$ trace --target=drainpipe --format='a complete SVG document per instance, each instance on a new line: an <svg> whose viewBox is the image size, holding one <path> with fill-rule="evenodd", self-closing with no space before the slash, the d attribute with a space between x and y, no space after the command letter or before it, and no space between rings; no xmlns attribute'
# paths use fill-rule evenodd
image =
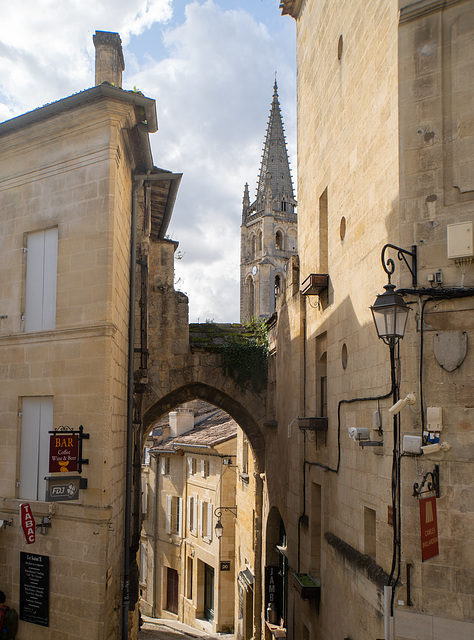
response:
<svg viewBox="0 0 474 640"><path fill-rule="evenodd" d="M130 265L129 329L128 370L127 399L127 426L126 461L125 512L123 586L122 615L122 640L128 640L128 620L130 600L130 566L131 518L133 455L133 409L134 363L135 315L136 269L136 230L137 208L137 194L139 189L143 184L143 180L134 183L132 189L131 230Z"/></svg>
<svg viewBox="0 0 474 640"><path fill-rule="evenodd" d="M255 543L255 550L254 569L255 573L254 586L254 609L253 613L254 617L253 623L254 633L254 640L261 640L262 634L262 625L265 619L265 612L263 612L262 581L262 536L263 514L263 481L258 471L254 474L255 482L255 502L256 512L255 516L256 520Z"/></svg>

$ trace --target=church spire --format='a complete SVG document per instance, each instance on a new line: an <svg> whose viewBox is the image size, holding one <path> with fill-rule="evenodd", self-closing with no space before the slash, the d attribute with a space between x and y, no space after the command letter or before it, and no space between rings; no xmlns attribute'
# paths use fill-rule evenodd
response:
<svg viewBox="0 0 474 640"><path fill-rule="evenodd" d="M263 205L265 193L277 202L287 202L292 205L288 207L288 211L292 211L295 204L293 187L281 113L278 95L277 83L275 78L273 96L261 163L259 179L257 190L257 202Z"/></svg>

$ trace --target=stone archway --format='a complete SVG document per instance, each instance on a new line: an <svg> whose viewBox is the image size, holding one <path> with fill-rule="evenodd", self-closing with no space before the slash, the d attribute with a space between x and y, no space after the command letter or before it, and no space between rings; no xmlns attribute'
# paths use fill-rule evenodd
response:
<svg viewBox="0 0 474 640"><path fill-rule="evenodd" d="M264 438L257 420L236 398L221 390L201 382L191 382L171 391L156 402L146 411L143 417L143 435L145 435L158 420L178 406L194 399L204 400L226 411L239 425L245 433L253 449L257 462L258 470L263 469L264 459Z"/></svg>

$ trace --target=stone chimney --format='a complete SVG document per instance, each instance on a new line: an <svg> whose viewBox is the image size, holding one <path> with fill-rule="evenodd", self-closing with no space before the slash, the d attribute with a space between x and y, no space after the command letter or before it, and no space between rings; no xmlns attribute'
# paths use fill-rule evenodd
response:
<svg viewBox="0 0 474 640"><path fill-rule="evenodd" d="M191 410L185 410L181 409L181 410L170 412L169 415L170 437L175 437L179 436L186 432L191 430L194 426L194 412Z"/></svg>
<svg viewBox="0 0 474 640"><path fill-rule="evenodd" d="M116 33L101 31L96 31L93 37L93 40L96 52L95 61L95 86L99 85L105 82L112 84L116 87L122 88L122 73L125 67L122 50L120 34Z"/></svg>

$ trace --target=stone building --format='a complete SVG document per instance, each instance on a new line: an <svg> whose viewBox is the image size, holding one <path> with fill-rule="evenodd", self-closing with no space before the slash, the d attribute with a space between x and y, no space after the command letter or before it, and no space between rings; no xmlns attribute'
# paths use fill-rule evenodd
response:
<svg viewBox="0 0 474 640"><path fill-rule="evenodd" d="M235 570L236 468L235 462L238 425L225 412L200 401L185 404L159 424L158 442L151 446L143 467L144 487L144 519L141 538L141 599L140 608L143 613L161 618L178 620L194 627L212 632L229 630L234 627Z"/></svg>
<svg viewBox="0 0 474 640"><path fill-rule="evenodd" d="M141 445L135 446L134 422L139 414L139 397L140 372L146 368L146 294L149 250L160 253L172 280L174 244L165 237L181 175L154 168L148 135L157 130L156 102L138 92L122 90L123 56L119 34L95 32L96 76L94 87L0 124L0 233L2 240L0 291L0 322L2 439L0 445L0 572L7 599L20 613L18 638L113 639L128 637L128 613L135 608L137 575L134 556L138 548L136 509L132 509L132 462ZM81 427L88 438L82 441L82 451L59 448L51 465L50 435L65 430L71 444ZM37 525L34 544L30 530L28 544L23 534L19 510L22 503L28 503ZM43 576L32 602L29 581L32 570ZM137 353L134 348L135 324Z"/></svg>
<svg viewBox="0 0 474 640"><path fill-rule="evenodd" d="M343 1L283 0L281 9L295 20L297 32L298 98L298 254L271 322L271 383L274 387L275 421L266 426L263 549L266 572L265 591L277 584L277 622L291 639L466 639L473 636L472 586L473 564L472 526L473 364L473 303L474 283L472 231L474 214L473 71L474 2L470 1L378 0L368 3ZM388 309L380 304L388 298L409 315L404 338L379 340L371 313ZM379 297L389 279L399 293ZM277 637L282 632L266 623L265 635Z"/></svg>
<svg viewBox="0 0 474 640"><path fill-rule="evenodd" d="M276 82L275 80L273 97L262 157L256 200L250 204L248 184L245 185L242 212L241 239L240 296L240 308L241 322L249 321L252 317L259 318L269 318L274 311L276 297L285 286L287 260L296 253L297 222L296 207Z"/></svg>

